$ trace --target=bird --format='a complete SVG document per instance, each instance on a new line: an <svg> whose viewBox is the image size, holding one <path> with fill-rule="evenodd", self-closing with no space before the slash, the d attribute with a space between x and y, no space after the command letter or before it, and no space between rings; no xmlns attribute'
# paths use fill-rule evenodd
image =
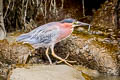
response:
<svg viewBox="0 0 120 80"><path fill-rule="evenodd" d="M54 49L55 44L65 39L71 35L74 29L74 27L84 25L90 25L90 24L78 21L76 19L70 18L66 18L68 19L64 19L60 21L50 22L46 24L40 26L27 33L23 34L21 34L21 35L17 37L16 41L21 42L27 43L31 44L33 48L37 49L41 47L47 48L46 49L45 53L47 57L50 64L52 64L52 62L48 54L50 48L51 50L51 52L52 56L61 61L71 66L71 64L66 60L56 55Z"/></svg>

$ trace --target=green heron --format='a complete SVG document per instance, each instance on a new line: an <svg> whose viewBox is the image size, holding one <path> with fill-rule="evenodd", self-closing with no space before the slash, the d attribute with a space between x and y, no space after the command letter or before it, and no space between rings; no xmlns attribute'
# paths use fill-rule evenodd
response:
<svg viewBox="0 0 120 80"><path fill-rule="evenodd" d="M20 35L17 39L17 41L28 43L30 44L36 49L40 47L45 47L46 49L46 55L51 65L52 63L52 62L48 54L49 48L50 48L52 53L51 53L53 57L57 58L58 59L63 62L64 62L69 65L70 65L68 61L64 59L63 59L55 54L54 49L54 45L64 39L71 35L71 34L73 31L74 27L83 25L87 25L91 26L89 24L78 21L74 20L76 19L69 18L67 19L65 19L61 21L53 22L48 23L38 27L30 32L25 34Z"/></svg>

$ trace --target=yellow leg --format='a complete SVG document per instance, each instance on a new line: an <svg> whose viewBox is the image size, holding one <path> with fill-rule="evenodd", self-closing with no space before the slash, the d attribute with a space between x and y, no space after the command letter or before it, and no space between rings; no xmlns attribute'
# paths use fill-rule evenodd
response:
<svg viewBox="0 0 120 80"><path fill-rule="evenodd" d="M47 48L46 51L46 53L45 53L50 63L51 65L52 63L52 62L48 54L49 48Z"/></svg>
<svg viewBox="0 0 120 80"><path fill-rule="evenodd" d="M72 66L72 65L68 63L65 59L63 59L55 54L54 49L52 46L51 49L53 57L54 57L67 64L67 65Z"/></svg>
<svg viewBox="0 0 120 80"><path fill-rule="evenodd" d="M76 63L76 61L72 61L66 60L69 56L69 52L65 58L66 61L70 63ZM59 61L56 63L60 63L64 61Z"/></svg>

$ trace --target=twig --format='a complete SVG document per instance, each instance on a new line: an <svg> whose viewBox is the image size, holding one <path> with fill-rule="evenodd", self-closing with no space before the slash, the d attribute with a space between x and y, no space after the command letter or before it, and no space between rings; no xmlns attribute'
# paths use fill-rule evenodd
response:
<svg viewBox="0 0 120 80"><path fill-rule="evenodd" d="M50 8L49 9L51 13L52 10L53 5L54 6L53 0L51 0L50 3Z"/></svg>
<svg viewBox="0 0 120 80"><path fill-rule="evenodd" d="M34 0L32 0L32 3L35 4Z"/></svg>
<svg viewBox="0 0 120 80"><path fill-rule="evenodd" d="M56 13L56 0L54 0L54 8L53 12Z"/></svg>
<svg viewBox="0 0 120 80"><path fill-rule="evenodd" d="M85 11L84 0L82 0L83 10L83 16L85 16Z"/></svg>
<svg viewBox="0 0 120 80"><path fill-rule="evenodd" d="M11 2L11 0L7 0L9 1L6 12L5 13L3 18L5 19L6 16Z"/></svg>
<svg viewBox="0 0 120 80"><path fill-rule="evenodd" d="M26 4L25 8L26 6L24 16L24 23L26 23L26 21L27 11L28 1L30 0L27 0Z"/></svg>
<svg viewBox="0 0 120 80"><path fill-rule="evenodd" d="M49 10L51 13L51 8L52 0L50 0L50 6Z"/></svg>
<svg viewBox="0 0 120 80"><path fill-rule="evenodd" d="M24 22L24 2L26 1L23 0L22 3L22 18Z"/></svg>
<svg viewBox="0 0 120 80"><path fill-rule="evenodd" d="M14 6L14 0L13 0L13 4L11 10L13 10Z"/></svg>
<svg viewBox="0 0 120 80"><path fill-rule="evenodd" d="M47 10L47 0L45 0L45 7L44 11L45 9L44 14L45 19L46 18Z"/></svg>
<svg viewBox="0 0 120 80"><path fill-rule="evenodd" d="M51 0L51 6L54 6L53 0Z"/></svg>
<svg viewBox="0 0 120 80"><path fill-rule="evenodd" d="M62 4L61 5L61 9L63 9L64 4L64 0L61 0Z"/></svg>
<svg viewBox="0 0 120 80"><path fill-rule="evenodd" d="M36 0L37 6L38 8L39 4L39 0Z"/></svg>
<svg viewBox="0 0 120 80"><path fill-rule="evenodd" d="M44 16L43 5L43 1L41 0L40 5L40 9L41 11L43 16Z"/></svg>

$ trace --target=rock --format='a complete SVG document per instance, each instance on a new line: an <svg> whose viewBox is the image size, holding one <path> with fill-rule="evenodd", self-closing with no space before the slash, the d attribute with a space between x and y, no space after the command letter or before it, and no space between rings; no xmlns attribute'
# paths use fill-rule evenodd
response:
<svg viewBox="0 0 120 80"><path fill-rule="evenodd" d="M100 74L97 70L93 70L85 67L81 65L74 65L75 69L76 69L83 72L84 73L90 76L96 78L94 77L99 77L100 75Z"/></svg>
<svg viewBox="0 0 120 80"><path fill-rule="evenodd" d="M119 65L117 57L118 55L115 53L119 53L119 49L117 44L115 44L115 45L108 42L104 43L100 39L102 39L104 38L102 37L82 32L78 34L77 33L72 35L68 38L60 42L55 45L55 53L60 57L64 59L69 53L67 60L78 61L74 64L79 65L81 64L91 69L97 70L103 73L106 73L114 75L119 75ZM30 56L27 62L27 63L36 64L40 63L45 64L45 61L49 62L48 61L48 60L44 53L45 53L45 48L40 48L37 52L33 52L34 49L28 44L18 43L11 40L2 40L4 41L0 41L0 61L0 65L2 66L0 71L3 73L4 69L8 68L10 65L18 63L25 63L27 58L31 53L35 53L35 54ZM51 60L52 58L53 63L57 61L58 60L50 55ZM5 72L6 74L8 73L6 72ZM97 38L101 38L99 39Z"/></svg>
<svg viewBox="0 0 120 80"><path fill-rule="evenodd" d="M107 42L105 43L99 39L98 38L104 39L102 38L104 37L101 37L94 35L81 32L82 33L76 34L71 35L69 38L68 38L60 42L55 45L55 53L60 57L64 59L64 58L69 54L68 60L77 61L77 65L81 64L89 68L100 71L100 72L109 74L114 75L119 75L119 68L118 64L119 64L117 60L117 55L115 54L119 52L119 50L118 45ZM47 61L49 60L46 58L45 54L42 54L46 52L45 51L42 47L42 49L40 49L38 53L44 55L43 57L44 57L43 59ZM57 59L51 56L50 56L53 62L55 62ZM35 60L37 60L33 62L38 62L38 59L34 59ZM30 63L32 62L30 59ZM34 56L32 57L34 58Z"/></svg>
<svg viewBox="0 0 120 80"><path fill-rule="evenodd" d="M94 26L100 27L105 29L105 28L110 30L108 31L113 31L113 29L117 29L118 28L115 26L119 26L115 24L120 21L117 21L117 18L114 17L118 15L114 14L115 13L117 12L114 10L118 9L113 7L117 6L116 2L117 4L117 0L116 1L110 0L112 1L105 1L105 3L101 5L101 7L94 13L92 22L90 23ZM111 16L112 14L112 18Z"/></svg>
<svg viewBox="0 0 120 80"><path fill-rule="evenodd" d="M82 72L78 71L75 69L71 67L64 65L37 65L35 66L34 64L33 66L29 66L26 68L17 68L11 71L11 74L8 80L91 80L88 76L87 79L84 77Z"/></svg>
<svg viewBox="0 0 120 80"><path fill-rule="evenodd" d="M81 64L92 69L100 71L100 72L109 74L114 75L118 75L119 73L119 68L118 64L119 64L117 61L117 57L116 53L120 51L119 50L118 45L116 45L109 43L104 43L100 41L97 41L97 37L96 39L95 36L86 34L80 33L82 34L74 34L65 40L57 44L56 43L55 50L56 54L63 58L65 58L65 55L70 54L70 57L69 55L68 60L78 61L77 62L77 64Z"/></svg>
<svg viewBox="0 0 120 80"><path fill-rule="evenodd" d="M10 43L6 40L0 40L0 74L4 76L5 77L7 77L7 74L12 67L11 65L14 64L26 63L27 59L28 56L32 53L33 49L29 44L15 43L17 42L11 43Z"/></svg>
<svg viewBox="0 0 120 80"><path fill-rule="evenodd" d="M33 49L31 45L27 44L19 43L15 42L10 44L7 40L1 40L0 43L0 53L1 61L5 61L7 63L12 64L21 63L25 63L26 61L26 57L31 54L34 49Z"/></svg>
<svg viewBox="0 0 120 80"><path fill-rule="evenodd" d="M76 30L80 31L84 31L86 30L82 27L78 27L78 29Z"/></svg>

